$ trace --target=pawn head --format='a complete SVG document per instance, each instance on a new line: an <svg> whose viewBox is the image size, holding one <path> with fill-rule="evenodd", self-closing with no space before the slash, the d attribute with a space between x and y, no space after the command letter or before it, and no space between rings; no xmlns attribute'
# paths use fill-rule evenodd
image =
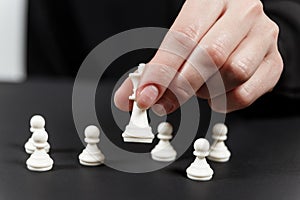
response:
<svg viewBox="0 0 300 200"><path fill-rule="evenodd" d="M199 138L201 139L197 139L194 144L194 148L196 152L208 152L210 147L210 146L209 142L205 139L203 138Z"/></svg>
<svg viewBox="0 0 300 200"><path fill-rule="evenodd" d="M212 132L213 137L216 139L224 139L228 138L226 136L228 132L228 129L226 125L222 123L218 123L214 125Z"/></svg>
<svg viewBox="0 0 300 200"><path fill-rule="evenodd" d="M45 127L45 119L40 115L36 115L32 117L30 121L30 123L31 127L37 129L41 129Z"/></svg>
<svg viewBox="0 0 300 200"><path fill-rule="evenodd" d="M38 148L42 148L47 146L48 135L46 131L44 130L39 130L35 131L32 135L32 137L34 145L35 146Z"/></svg>
<svg viewBox="0 0 300 200"><path fill-rule="evenodd" d="M85 136L89 138L98 138L100 134L100 130L98 129L99 128L93 125L89 125L91 126L86 127L85 132Z"/></svg>
<svg viewBox="0 0 300 200"><path fill-rule="evenodd" d="M164 135L171 135L173 131L173 128L171 124L167 122L163 122L159 124L158 129L158 133Z"/></svg>

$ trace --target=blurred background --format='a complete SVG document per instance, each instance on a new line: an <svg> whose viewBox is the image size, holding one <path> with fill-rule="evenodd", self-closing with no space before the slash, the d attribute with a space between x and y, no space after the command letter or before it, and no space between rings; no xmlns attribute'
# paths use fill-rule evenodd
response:
<svg viewBox="0 0 300 200"><path fill-rule="evenodd" d="M118 33L129 29L141 27L160 27L169 28L179 12L185 0L153 0L149 1L133 0L127 1L111 0L0 0L0 82L20 82L36 78L67 79L73 80L81 64L90 51L105 39ZM300 0L263 0L264 7L267 14L279 25L281 30L280 35L279 45L285 64L285 68L281 80L272 93L266 95L249 108L242 112L259 117L270 112L273 116L285 114L299 114L300 84L300 59L298 47L300 43ZM129 69L141 62L147 62L156 51L150 49L133 52L115 61L103 78L113 81L117 80Z"/></svg>

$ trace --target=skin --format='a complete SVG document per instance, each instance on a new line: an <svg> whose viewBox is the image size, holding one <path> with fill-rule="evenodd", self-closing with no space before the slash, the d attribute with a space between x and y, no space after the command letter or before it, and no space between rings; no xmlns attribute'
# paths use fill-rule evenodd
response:
<svg viewBox="0 0 300 200"><path fill-rule="evenodd" d="M207 100L214 111L226 113L245 108L252 104L258 98L267 92L271 91L278 81L283 69L283 62L277 46L279 30L278 26L264 13L262 3L258 0L187 0L162 44L162 46L147 65L141 79L137 94L137 103L140 108L145 109L152 107L153 111L160 115L168 114L176 110L182 104L194 95ZM128 99L132 92L132 85L130 79L126 79L116 92L114 100L117 107L125 111L131 110L133 104ZM216 68L224 81L225 91L209 90L206 85L213 85L218 79L218 74L211 72L202 77L201 72L206 70L200 62L208 58ZM186 61L192 54L198 63L194 64ZM224 98L228 99L226 109L221 105ZM197 48L201 50L202 56L197 52ZM179 51L182 56L178 56L175 52ZM165 50L164 46L168 46L169 50ZM167 88L172 88L172 91Z"/></svg>

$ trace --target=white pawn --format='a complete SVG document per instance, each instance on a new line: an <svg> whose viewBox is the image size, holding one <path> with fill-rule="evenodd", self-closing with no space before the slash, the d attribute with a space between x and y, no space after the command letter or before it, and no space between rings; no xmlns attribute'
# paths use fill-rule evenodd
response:
<svg viewBox="0 0 300 200"><path fill-rule="evenodd" d="M157 161L168 162L176 160L177 153L176 152L172 146L169 141L173 138L172 137L173 128L171 124L166 122L163 122L159 124L158 129L158 136L157 134L158 139L160 139L159 143L157 144L151 152L152 159Z"/></svg>
<svg viewBox="0 0 300 200"><path fill-rule="evenodd" d="M91 125L92 126L88 126L85 130L85 139L84 139L87 144L86 148L85 148L79 156L80 165L81 164L87 166L97 166L103 164L104 162L105 157L100 150L97 145L99 143L100 139L99 140L100 133L99 129L95 126Z"/></svg>
<svg viewBox="0 0 300 200"><path fill-rule="evenodd" d="M207 162L205 157L208 156L209 152L209 143L206 139L200 138L195 141L194 146L195 151L193 153L196 157L195 161L186 169L187 177L193 180L202 181L207 181L211 179L214 173L210 166Z"/></svg>
<svg viewBox="0 0 300 200"><path fill-rule="evenodd" d="M36 115L32 117L30 121L30 132L34 133L36 131L41 130L45 130L45 120L42 116L38 115ZM28 154L32 154L34 152L35 148L35 145L34 147L32 136L31 136L25 144L24 146L25 150ZM45 148L46 152L49 152L50 148L50 146L48 142Z"/></svg>
<svg viewBox="0 0 300 200"><path fill-rule="evenodd" d="M26 162L28 170L41 172L51 170L53 166L53 161L47 153L45 149L45 148L47 145L48 135L46 131L44 130L38 130L33 133L32 138L35 149L33 153Z"/></svg>
<svg viewBox="0 0 300 200"><path fill-rule="evenodd" d="M214 139L214 143L212 144L208 158L210 160L218 162L227 162L230 158L231 154L224 142L227 138L228 129L226 125L221 123L217 123L213 128L212 133L212 138Z"/></svg>

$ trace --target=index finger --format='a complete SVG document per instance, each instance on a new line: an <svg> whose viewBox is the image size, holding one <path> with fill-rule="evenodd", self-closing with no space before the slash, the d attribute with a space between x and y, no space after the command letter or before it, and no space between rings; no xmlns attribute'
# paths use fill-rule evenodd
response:
<svg viewBox="0 0 300 200"><path fill-rule="evenodd" d="M180 68L205 34L213 25L223 13L225 8L225 1L215 0L187 0L171 28L170 29L157 52L151 61L147 64L141 79L137 93L137 103L141 109L147 109L150 107L162 96ZM154 91L155 87L158 92L152 92L148 95L149 91Z"/></svg>

